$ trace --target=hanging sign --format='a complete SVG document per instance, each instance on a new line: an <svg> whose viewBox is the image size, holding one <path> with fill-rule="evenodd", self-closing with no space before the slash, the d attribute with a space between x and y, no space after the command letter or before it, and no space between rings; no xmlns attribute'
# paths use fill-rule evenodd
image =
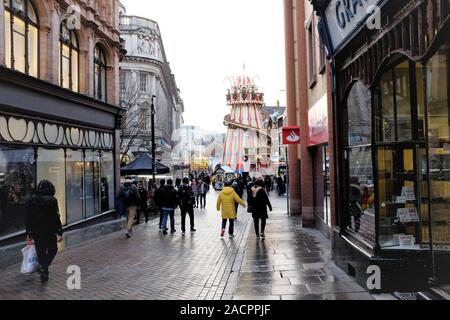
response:
<svg viewBox="0 0 450 320"><path fill-rule="evenodd" d="M297 145L301 143L300 132L300 127L296 126L290 126L288 127L283 127L282 131L283 139L283 144L286 145Z"/></svg>

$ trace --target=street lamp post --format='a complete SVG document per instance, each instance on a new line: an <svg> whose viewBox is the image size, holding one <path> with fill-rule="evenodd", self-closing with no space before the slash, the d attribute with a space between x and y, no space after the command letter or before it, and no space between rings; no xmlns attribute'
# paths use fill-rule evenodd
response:
<svg viewBox="0 0 450 320"><path fill-rule="evenodd" d="M153 182L155 185L156 181L155 171L156 163L156 155L155 132L155 110L154 99L157 97L154 95L152 97L151 112L151 116L152 136L152 170Z"/></svg>

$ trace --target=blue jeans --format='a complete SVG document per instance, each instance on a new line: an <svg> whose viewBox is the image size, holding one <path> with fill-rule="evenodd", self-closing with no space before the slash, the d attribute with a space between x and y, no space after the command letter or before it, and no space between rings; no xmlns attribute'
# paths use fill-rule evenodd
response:
<svg viewBox="0 0 450 320"><path fill-rule="evenodd" d="M175 231L175 220L174 215L175 209L169 208L162 208L163 213L162 228L164 230L168 229L167 228L167 223L168 217L170 214L170 220L171 230L172 232Z"/></svg>

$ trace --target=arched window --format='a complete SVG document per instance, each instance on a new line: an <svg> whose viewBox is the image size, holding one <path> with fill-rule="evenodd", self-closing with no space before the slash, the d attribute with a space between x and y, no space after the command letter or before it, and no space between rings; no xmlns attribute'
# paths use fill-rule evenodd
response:
<svg viewBox="0 0 450 320"><path fill-rule="evenodd" d="M105 55L102 49L98 46L95 47L94 66L94 97L99 100L106 102L106 62Z"/></svg>
<svg viewBox="0 0 450 320"><path fill-rule="evenodd" d="M65 20L61 25L60 34L60 59L59 63L60 69L60 85L63 87L71 90L77 92L79 91L79 48L77 38L74 31L69 29Z"/></svg>
<svg viewBox="0 0 450 320"><path fill-rule="evenodd" d="M35 8L30 0L5 0L5 41L6 65L10 68L30 75L36 77L38 76L38 51L39 44L38 37L39 23L37 14Z"/></svg>
<svg viewBox="0 0 450 320"><path fill-rule="evenodd" d="M346 115L347 139L344 153L346 161L346 193L348 209L346 210L349 214L347 224L347 228L354 233L358 234L373 243L376 241L374 224L375 216L374 199L375 195L372 151L371 147L372 141L372 123L371 92L363 83L358 81L353 84L346 101Z"/></svg>

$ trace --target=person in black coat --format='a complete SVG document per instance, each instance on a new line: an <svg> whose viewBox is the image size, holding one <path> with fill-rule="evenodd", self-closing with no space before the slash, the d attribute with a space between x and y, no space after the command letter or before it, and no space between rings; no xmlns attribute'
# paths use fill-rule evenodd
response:
<svg viewBox="0 0 450 320"><path fill-rule="evenodd" d="M167 233L167 221L170 216L170 220L171 232L172 234L176 232L175 227L175 220L174 216L175 210L179 204L179 199L177 190L173 187L173 180L169 179L166 186L164 188L164 199L162 204L163 218L162 224L163 226L163 234L166 235Z"/></svg>
<svg viewBox="0 0 450 320"><path fill-rule="evenodd" d="M140 224L140 219L142 213L145 217L145 223L148 223L149 219L148 202L148 192L144 187L144 185L143 181L139 181L138 189L140 197L140 201L138 207L137 215L136 216L137 224Z"/></svg>
<svg viewBox="0 0 450 320"><path fill-rule="evenodd" d="M60 217L57 199L55 197L55 188L53 184L47 180L43 180L39 184L34 195L31 198L28 203L26 219L26 232L28 240L34 240L39 263L39 271L42 283L48 282L49 276L49 267L58 252L57 243L63 241L63 232Z"/></svg>
<svg viewBox="0 0 450 320"><path fill-rule="evenodd" d="M271 212L273 209L268 196L264 188L264 180L258 180L255 185L251 190L252 196L253 197L252 202L252 216L254 220L255 231L257 239L261 238L259 237L265 238L265 233L266 221L268 218L267 206ZM261 222L261 234L260 231L260 220Z"/></svg>
<svg viewBox="0 0 450 320"><path fill-rule="evenodd" d="M163 208L164 196L164 188L166 183L165 179L161 179L160 182L160 186L159 188L155 190L155 195L154 199L155 203L155 206L159 212L160 216L159 225L159 230L162 230L163 213L162 206Z"/></svg>
<svg viewBox="0 0 450 320"><path fill-rule="evenodd" d="M180 188L178 192L179 192L180 205L181 213L181 218L182 234L184 235L186 231L186 216L188 213L190 220L190 224L191 232L195 232L194 213L195 195L193 189L189 184L189 178L183 178L183 184Z"/></svg>

